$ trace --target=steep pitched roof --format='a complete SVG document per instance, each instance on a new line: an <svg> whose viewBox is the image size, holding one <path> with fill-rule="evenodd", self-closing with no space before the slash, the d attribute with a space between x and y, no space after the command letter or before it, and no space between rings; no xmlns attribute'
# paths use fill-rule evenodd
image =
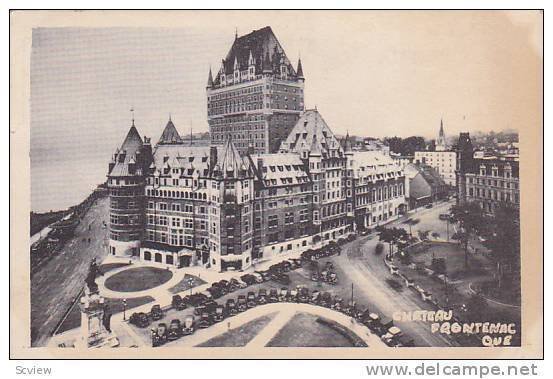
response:
<svg viewBox="0 0 553 379"><path fill-rule="evenodd" d="M264 71L272 70L277 71L281 64L286 65L290 76L296 76L296 72L286 55L270 26L267 26L259 30L255 30L250 33L235 39L232 46L223 62L224 73L227 75L234 73L234 66L237 61L240 70L246 70L249 64L250 53L254 61L255 68L257 73ZM215 84L220 83L220 71L215 78Z"/></svg>
<svg viewBox="0 0 553 379"><path fill-rule="evenodd" d="M158 144L175 144L182 143L182 139L177 131L175 126L172 122L170 118L158 142Z"/></svg>
<svg viewBox="0 0 553 379"><path fill-rule="evenodd" d="M266 187L273 187L291 185L296 185L310 182L310 179L305 169L304 164L297 153L274 153L272 154L256 154L250 156L252 166L262 184Z"/></svg>
<svg viewBox="0 0 553 379"><path fill-rule="evenodd" d="M343 156L344 151L338 140L317 110L306 110L298 120L288 136L281 144L280 150L283 152L292 152L301 153L305 151L309 152L311 155L318 154L325 156L332 156L339 157Z"/></svg>
<svg viewBox="0 0 553 379"><path fill-rule="evenodd" d="M300 78L304 78L302 66L301 59L302 58L298 59L297 72L297 77Z"/></svg>
<svg viewBox="0 0 553 379"><path fill-rule="evenodd" d="M245 176L249 176L253 174L252 170L250 166L249 161L241 157L238 151L232 142L231 138L228 138L225 145L222 155L218 159L217 165L224 178L237 178Z"/></svg>
<svg viewBox="0 0 553 379"><path fill-rule="evenodd" d="M133 124L129 130L120 150L125 150L129 153L133 153L137 151L143 144L142 138L141 138L133 122Z"/></svg>

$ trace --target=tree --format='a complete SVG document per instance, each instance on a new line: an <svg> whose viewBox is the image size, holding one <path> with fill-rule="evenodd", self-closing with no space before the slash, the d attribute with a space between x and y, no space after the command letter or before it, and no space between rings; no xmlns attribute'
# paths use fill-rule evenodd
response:
<svg viewBox="0 0 553 379"><path fill-rule="evenodd" d="M408 240L409 235L405 229L401 228L393 227L395 228L383 228L379 235L379 240L385 242L389 243L390 257L393 253L393 248L395 244L400 248L404 248Z"/></svg>
<svg viewBox="0 0 553 379"><path fill-rule="evenodd" d="M465 257L465 269L468 269L469 265L468 260L468 245L470 240L473 236L484 228L485 222L483 211L479 204L475 202L465 202L458 205L453 205L450 210L451 221L459 224L459 229L454 237L462 243L464 247Z"/></svg>
<svg viewBox="0 0 553 379"><path fill-rule="evenodd" d="M496 265L498 284L498 288L502 288L507 268L512 272L518 273L520 268L520 222L518 209L507 203L501 203L495 211L495 215L489 224L489 231L488 238L484 244L491 252Z"/></svg>

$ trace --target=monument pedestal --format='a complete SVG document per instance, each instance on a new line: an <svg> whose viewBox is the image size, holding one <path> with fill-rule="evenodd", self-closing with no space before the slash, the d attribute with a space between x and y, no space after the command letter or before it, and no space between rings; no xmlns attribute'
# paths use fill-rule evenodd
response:
<svg viewBox="0 0 553 379"><path fill-rule="evenodd" d="M80 338L75 342L76 347L84 348L114 347L119 346L119 342L117 336L112 332L108 330L104 324L105 308L104 298L99 295L98 291L92 292L85 286L84 296L80 299L81 317L81 333Z"/></svg>

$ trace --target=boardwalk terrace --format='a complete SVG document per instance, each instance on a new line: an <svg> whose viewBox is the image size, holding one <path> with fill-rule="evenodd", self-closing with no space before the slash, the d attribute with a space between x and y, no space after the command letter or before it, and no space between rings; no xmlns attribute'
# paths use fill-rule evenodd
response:
<svg viewBox="0 0 553 379"><path fill-rule="evenodd" d="M207 95L207 115L212 144L223 145L227 136L231 136L234 144L240 154L245 154L250 144L254 153L270 153L278 151L281 141L287 137L289 132L295 124L304 108L304 79L301 61L299 60L295 69L269 26L240 37L237 36L226 57L222 61L220 68L214 78L210 68L206 89Z"/></svg>

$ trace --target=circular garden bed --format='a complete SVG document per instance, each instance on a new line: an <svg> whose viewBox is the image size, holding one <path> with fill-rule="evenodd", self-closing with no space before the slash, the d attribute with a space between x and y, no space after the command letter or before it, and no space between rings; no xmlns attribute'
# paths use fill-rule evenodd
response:
<svg viewBox="0 0 553 379"><path fill-rule="evenodd" d="M106 279L105 286L112 291L125 292L133 292L147 290L162 285L171 279L173 274L170 270L152 267L141 267L137 268L131 268L120 272Z"/></svg>

